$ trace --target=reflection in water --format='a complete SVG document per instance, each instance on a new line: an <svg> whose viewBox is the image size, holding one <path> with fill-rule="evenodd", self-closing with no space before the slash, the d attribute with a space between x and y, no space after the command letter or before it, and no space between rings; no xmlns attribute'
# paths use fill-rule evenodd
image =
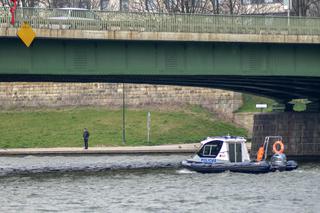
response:
<svg viewBox="0 0 320 213"><path fill-rule="evenodd" d="M300 169L290 172L279 172L255 175L225 172L217 174L201 174L178 168L179 162L187 156L177 155L165 155L161 156L120 156L36 157L32 156L20 158L16 157L0 158L2 175L0 179L0 212L40 212L44 211L71 212L206 212L319 212L320 206L318 199L320 195L319 185L320 177L320 164L315 163L301 164ZM103 170L85 170L96 166L103 168L111 168ZM37 169L38 172L27 173L29 169ZM157 169L157 165L170 168ZM44 168L51 172L39 172ZM66 171L73 168L79 168L74 171ZM135 169L126 170L128 166ZM52 168L58 169L54 173Z"/></svg>

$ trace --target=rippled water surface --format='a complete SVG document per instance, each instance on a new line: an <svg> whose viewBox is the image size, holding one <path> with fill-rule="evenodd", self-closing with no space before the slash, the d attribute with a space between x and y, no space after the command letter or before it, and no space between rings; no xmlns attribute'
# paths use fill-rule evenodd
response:
<svg viewBox="0 0 320 213"><path fill-rule="evenodd" d="M177 155L147 156L117 156L37 157L33 156L21 157L0 157L0 212L291 212L320 212L320 163L300 163L300 169L289 172L279 172L257 175L233 173L228 172L217 174L201 174L192 172L179 168L179 162L189 156Z"/></svg>

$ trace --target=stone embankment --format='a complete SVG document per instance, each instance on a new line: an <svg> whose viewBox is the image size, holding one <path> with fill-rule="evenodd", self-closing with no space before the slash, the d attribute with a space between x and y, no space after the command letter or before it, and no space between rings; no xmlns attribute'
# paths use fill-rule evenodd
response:
<svg viewBox="0 0 320 213"><path fill-rule="evenodd" d="M78 147L69 147L47 148L28 148L4 149L0 149L0 155L46 155L69 154L157 154L180 153L193 153L199 148L200 144L198 143L191 144L176 144L170 145L148 146L135 146L113 147L90 147L86 150L82 148Z"/></svg>
<svg viewBox="0 0 320 213"><path fill-rule="evenodd" d="M248 136L251 137L252 137L253 132L254 116L255 114L259 114L260 113L252 112L243 112L241 113L233 113L232 122L248 130Z"/></svg>
<svg viewBox="0 0 320 213"><path fill-rule="evenodd" d="M0 83L0 101L2 109L10 109L37 108L47 108L75 106L99 106L109 108L122 106L123 84L109 83L37 83L14 82L12 83ZM242 95L238 93L216 89L190 87L170 86L139 84L125 84L125 98L126 106L135 108L148 107L159 107L164 106L170 108L177 106L179 107L187 104L200 106L223 117L232 118L232 113L242 105Z"/></svg>
<svg viewBox="0 0 320 213"><path fill-rule="evenodd" d="M190 144L173 144L169 145L149 146L139 146L131 147L133 146L113 147L89 147L89 149L85 150L83 148L75 147L70 147L48 148L28 148L6 149L0 149L0 156L13 155L58 155L91 154L171 154L195 153L200 147L200 143L192 143ZM251 143L247 143L247 146L250 152L251 147Z"/></svg>

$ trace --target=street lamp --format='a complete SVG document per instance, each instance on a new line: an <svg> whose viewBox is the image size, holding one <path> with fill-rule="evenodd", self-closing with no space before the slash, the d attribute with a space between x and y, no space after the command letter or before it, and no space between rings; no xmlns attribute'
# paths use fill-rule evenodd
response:
<svg viewBox="0 0 320 213"><path fill-rule="evenodd" d="M290 12L292 7L292 0L284 0L283 5L284 3L284 9L287 10L288 24L288 28L290 24L290 18L289 20L290 16Z"/></svg>
<svg viewBox="0 0 320 213"><path fill-rule="evenodd" d="M122 84L123 88L121 89L123 89L122 100L122 131L123 129L122 134L122 143L124 144L126 143L125 132L125 83Z"/></svg>

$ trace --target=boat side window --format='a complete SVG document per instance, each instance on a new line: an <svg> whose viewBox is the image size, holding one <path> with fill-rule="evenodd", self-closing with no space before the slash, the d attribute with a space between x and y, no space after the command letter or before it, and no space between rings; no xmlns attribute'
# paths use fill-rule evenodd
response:
<svg viewBox="0 0 320 213"><path fill-rule="evenodd" d="M203 154L205 156L206 156L210 155L211 147L213 146L209 145L207 145L204 147Z"/></svg>
<svg viewBox="0 0 320 213"><path fill-rule="evenodd" d="M216 157L216 156L219 152L222 146L223 141L215 141L211 142L203 146L204 147L200 150L199 154L206 157Z"/></svg>

